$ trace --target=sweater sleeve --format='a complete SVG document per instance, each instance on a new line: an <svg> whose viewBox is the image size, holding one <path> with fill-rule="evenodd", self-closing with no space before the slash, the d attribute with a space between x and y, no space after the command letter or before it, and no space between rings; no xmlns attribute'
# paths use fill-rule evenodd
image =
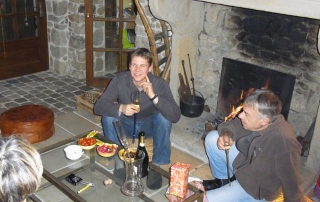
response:
<svg viewBox="0 0 320 202"><path fill-rule="evenodd" d="M156 77L153 76L153 80L151 81L154 88L154 92L158 95L158 103L154 105L166 119L174 123L178 122L180 118L181 114L181 112L180 108L175 101L168 83L164 80L160 78ZM149 74L148 77L152 78Z"/></svg>
<svg viewBox="0 0 320 202"><path fill-rule="evenodd" d="M222 133L222 131L227 130L231 132L232 133L232 137L234 141L237 140L240 133L240 131L242 131L244 130L241 123L240 119L237 117L232 120L224 122L221 123L218 127L218 132L220 136Z"/></svg>
<svg viewBox="0 0 320 202"><path fill-rule="evenodd" d="M118 97L118 91L119 93L118 86L118 81L117 77L114 77L110 82L107 88L106 89L96 102L93 110L96 115L104 116L119 117L119 110L120 104L115 102L115 101Z"/></svg>
<svg viewBox="0 0 320 202"><path fill-rule="evenodd" d="M300 161L296 159L300 159L300 155L299 151L294 151L290 150L283 153L277 154L275 160L276 172L282 186L282 191L284 195L284 201L288 202L293 201L302 202L306 199L304 199L304 194L301 188L300 187L302 180L300 177L300 166L301 168Z"/></svg>

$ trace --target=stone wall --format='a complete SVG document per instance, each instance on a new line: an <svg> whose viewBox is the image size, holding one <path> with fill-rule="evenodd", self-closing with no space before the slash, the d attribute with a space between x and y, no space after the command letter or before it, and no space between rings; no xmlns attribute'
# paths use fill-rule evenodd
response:
<svg viewBox="0 0 320 202"><path fill-rule="evenodd" d="M199 33L198 61L196 67L196 73L195 83L198 88L204 95L206 102L210 107L214 113L217 102L222 64L222 58L225 57L239 60L286 73L295 75L297 78L294 90L288 121L292 123L298 135L305 135L316 115L318 107L320 96L319 90L320 86L320 64L319 55L317 51L317 34L320 21L297 17L288 16L244 9L235 8L227 6L220 6L209 3L205 5L205 17L203 28Z"/></svg>
<svg viewBox="0 0 320 202"><path fill-rule="evenodd" d="M84 78L86 66L85 59L85 35L84 12L84 5L83 0L46 0L47 16L48 41L49 53L49 68L61 75L70 75L77 78Z"/></svg>

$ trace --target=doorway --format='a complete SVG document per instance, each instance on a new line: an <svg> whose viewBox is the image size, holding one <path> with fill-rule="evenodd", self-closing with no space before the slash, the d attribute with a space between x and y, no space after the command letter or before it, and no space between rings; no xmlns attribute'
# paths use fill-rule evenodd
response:
<svg viewBox="0 0 320 202"><path fill-rule="evenodd" d="M0 0L0 75L0 79L6 79L38 72L48 70L49 68L48 50L46 14L45 0Z"/></svg>
<svg viewBox="0 0 320 202"><path fill-rule="evenodd" d="M104 88L110 81L116 73L128 70L128 57L135 45L135 35L134 31L135 23L135 17L137 13L133 0L109 0L97 1L89 0L85 2L85 24L86 46L86 84L93 87Z"/></svg>

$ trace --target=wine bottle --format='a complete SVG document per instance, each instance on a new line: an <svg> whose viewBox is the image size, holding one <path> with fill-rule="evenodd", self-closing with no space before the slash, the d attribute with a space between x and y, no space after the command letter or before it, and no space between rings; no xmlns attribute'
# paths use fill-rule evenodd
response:
<svg viewBox="0 0 320 202"><path fill-rule="evenodd" d="M144 152L145 154L145 156L141 166L141 178L145 177L146 175L147 177L148 171L149 157L146 149L144 140L145 136L145 134L142 130L139 134L139 144L137 148L137 151L140 150ZM137 158L137 155L136 156Z"/></svg>

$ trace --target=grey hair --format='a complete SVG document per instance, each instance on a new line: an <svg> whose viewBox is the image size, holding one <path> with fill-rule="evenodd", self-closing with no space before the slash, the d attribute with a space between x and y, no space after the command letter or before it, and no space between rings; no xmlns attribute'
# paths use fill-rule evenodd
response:
<svg viewBox="0 0 320 202"><path fill-rule="evenodd" d="M281 112L282 108L282 103L278 96L273 93L272 91L265 89L257 89L249 95L246 99L244 103L245 104L249 106L255 107L257 108L260 115L260 118L268 117L270 120L270 122L273 122L278 116Z"/></svg>
<svg viewBox="0 0 320 202"><path fill-rule="evenodd" d="M0 137L0 184L1 182L0 191L0 201L20 202L25 200L28 196L36 191L39 187L41 183L41 179L43 171L43 167L40 155L34 147L25 139L21 137L15 135L8 137Z"/></svg>

